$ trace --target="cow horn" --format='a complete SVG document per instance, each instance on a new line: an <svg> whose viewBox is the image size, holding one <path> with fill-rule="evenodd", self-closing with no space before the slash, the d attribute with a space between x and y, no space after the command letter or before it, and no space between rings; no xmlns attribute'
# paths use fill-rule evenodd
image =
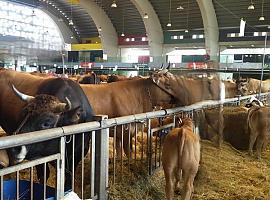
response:
<svg viewBox="0 0 270 200"><path fill-rule="evenodd" d="M15 94L22 100L28 102L33 99L35 98L35 97L28 95L22 93L17 90L13 84L12 83L12 88Z"/></svg>
<svg viewBox="0 0 270 200"><path fill-rule="evenodd" d="M61 103L63 102L58 103L55 107L55 111L58 112L63 112L71 110L72 105L70 101L66 96L65 98L67 102L68 103Z"/></svg>
<svg viewBox="0 0 270 200"><path fill-rule="evenodd" d="M71 110L72 106L72 104L68 97L65 97L65 98L67 102L65 109L66 107L66 110Z"/></svg>

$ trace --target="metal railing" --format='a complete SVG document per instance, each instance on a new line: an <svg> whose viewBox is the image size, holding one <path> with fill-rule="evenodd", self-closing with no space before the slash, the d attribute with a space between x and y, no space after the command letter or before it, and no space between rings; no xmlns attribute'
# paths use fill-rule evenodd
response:
<svg viewBox="0 0 270 200"><path fill-rule="evenodd" d="M27 162L0 170L0 181L1 191L0 200L4 199L3 194L4 181L7 175L15 172L17 184L17 199L19 199L20 172L24 169L30 169L30 183L31 199L33 199L33 167L42 164L44 165L44 177L46 177L46 165L52 161L56 161L56 181L54 185L56 192L56 198L60 199L64 196L65 165L66 153L65 146L68 141L73 143L73 166L71 171L72 179L72 189L77 193L75 185L79 185L79 192L82 199L88 198L95 199L108 199L109 176L110 174L110 185L121 180L127 168L127 173L132 173L129 168L138 162L141 162L150 175L154 170L160 167L161 152L162 140L161 131L167 131L175 126L175 115L185 115L193 117L194 111L200 110L209 107L213 107L221 105L237 105L254 95L247 96L228 99L222 101L205 101L188 106L156 111L121 117L111 119L107 119L106 116L101 116L96 119L97 121L46 130L38 131L0 138L0 149L4 149L46 141L60 138L59 143L59 153ZM81 163L81 169L78 175L74 166L74 139L76 135L82 133L82 139L86 133L90 135L90 146L88 154L85 159L83 149L82 148ZM151 122L158 118L164 118L171 115L171 122L153 127ZM121 142L120 155L116 155L116 144L119 138ZM123 143L128 143L126 147L128 146L125 157L123 154ZM264 93L259 97L263 100L267 99L270 93ZM46 180L44 180L43 198L46 199ZM113 143L110 144L112 151L112 155L109 154L109 140ZM80 185L75 181L80 175L81 181ZM113 139L109 139L110 132L113 137ZM141 139L137 136L142 136Z"/></svg>

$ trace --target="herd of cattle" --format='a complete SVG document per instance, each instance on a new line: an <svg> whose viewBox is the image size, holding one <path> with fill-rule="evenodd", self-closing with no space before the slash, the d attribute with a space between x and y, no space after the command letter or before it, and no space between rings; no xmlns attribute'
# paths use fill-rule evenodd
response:
<svg viewBox="0 0 270 200"><path fill-rule="evenodd" d="M207 78L190 78L170 73L167 68L154 72L148 77L135 77L129 78L115 75L113 76L97 75L93 73L77 78L60 78L50 77L39 74L31 74L0 69L0 125L8 135L17 134L92 121L94 115L104 114L111 118L153 111L155 107L166 108L189 105L204 100L217 100L222 97L231 98L240 95L246 95L260 92L260 80L252 79L234 81L230 80L222 81L215 77ZM192 130L192 122L188 119L183 119L180 127L169 133L164 142L162 158L166 181L166 193L168 199L172 199L172 190L183 173L185 185L184 199L190 199L193 188L193 181L199 167L200 153L199 137ZM58 145L59 141L55 140L8 149L8 155L5 150L0 150L0 164L5 167L19 163L25 159L29 160L59 152ZM270 109L261 105L258 101L254 100L248 116L248 123L251 133L249 150L251 154L254 143L257 138L256 149L258 159L261 155L261 150L268 134L270 125L267 120L270 115ZM122 152L122 145L127 156L130 150L128 134L124 134L124 138L116 134L116 146L117 154ZM77 166L81 159L82 147L82 136L77 134L74 165ZM37 167L37 175L41 181L49 176L49 169L47 169L47 177L43 177L43 165ZM268 92L270 88L270 80L262 81L261 92ZM84 153L88 152L90 138L88 134L84 134ZM66 173L65 188L71 188L71 175ZM66 163L67 172L71 169L71 163L72 156L67 156ZM67 155L72 155L72 147L67 143ZM97 84L102 82L107 84Z"/></svg>

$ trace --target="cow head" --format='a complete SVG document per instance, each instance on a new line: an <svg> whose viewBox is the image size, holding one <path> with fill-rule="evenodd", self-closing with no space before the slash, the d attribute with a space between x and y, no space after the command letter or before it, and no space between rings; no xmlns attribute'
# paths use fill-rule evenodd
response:
<svg viewBox="0 0 270 200"><path fill-rule="evenodd" d="M178 81L179 81L176 76L169 72L168 69L163 69L161 70L156 72L151 75L151 77L154 83L160 88L164 91L166 92L179 101L178 96L179 98L179 92L181 92L180 88L179 90L179 85Z"/></svg>
<svg viewBox="0 0 270 200"><path fill-rule="evenodd" d="M38 95L34 97L24 94L20 92L13 86L13 90L17 96L27 103L20 113L20 124L15 133L16 134L35 131L41 130L72 124L78 123L80 116L79 108L70 109L72 108L71 103L67 97L65 102L60 102L59 99L54 96L44 94ZM46 143L38 143L40 144L35 144L24 146L19 147L11 148L9 152L13 164L23 161L26 157L26 160L30 149L35 149L35 151L42 150L46 149ZM38 155L38 152L33 153ZM31 147L36 146L33 148Z"/></svg>
<svg viewBox="0 0 270 200"><path fill-rule="evenodd" d="M247 95L251 94L251 91L249 91L248 84L249 84L249 80L248 79L244 79L240 78L241 79L237 79L236 82L239 93L244 96Z"/></svg>

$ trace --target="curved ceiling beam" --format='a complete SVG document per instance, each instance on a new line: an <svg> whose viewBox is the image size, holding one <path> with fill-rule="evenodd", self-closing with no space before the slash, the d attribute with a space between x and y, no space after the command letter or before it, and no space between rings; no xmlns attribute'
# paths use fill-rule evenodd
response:
<svg viewBox="0 0 270 200"><path fill-rule="evenodd" d="M130 0L136 7L139 12L140 13L144 23L149 43L150 50L150 54L153 58L154 63L162 63L163 61L163 57L162 59L163 53L163 42L164 40L163 35L163 31L158 17L153 7L149 1L147 0ZM145 13L146 14L148 15L148 19L144 18Z"/></svg>
<svg viewBox="0 0 270 200"><path fill-rule="evenodd" d="M205 37L205 44L206 52L210 55L210 59L212 60L219 61L219 31L217 19L215 11L212 0L197 0L197 2L199 6L203 20L204 29Z"/></svg>
<svg viewBox="0 0 270 200"><path fill-rule="evenodd" d="M74 35L74 34L70 28L63 20L59 20L59 18L58 17L54 15L46 9L39 8L43 11L43 12L47 14L54 22L59 29L60 33L60 35L65 43L71 44L72 43L79 43ZM73 38L70 37L73 36Z"/></svg>
<svg viewBox="0 0 270 200"><path fill-rule="evenodd" d="M97 28L97 29L101 28L100 34L104 53L107 54L108 58L109 61L113 61L116 60L119 55L118 46L118 37L115 29L111 21L102 8L101 8L92 0L80 0L80 5L86 10L89 15L93 20Z"/></svg>

